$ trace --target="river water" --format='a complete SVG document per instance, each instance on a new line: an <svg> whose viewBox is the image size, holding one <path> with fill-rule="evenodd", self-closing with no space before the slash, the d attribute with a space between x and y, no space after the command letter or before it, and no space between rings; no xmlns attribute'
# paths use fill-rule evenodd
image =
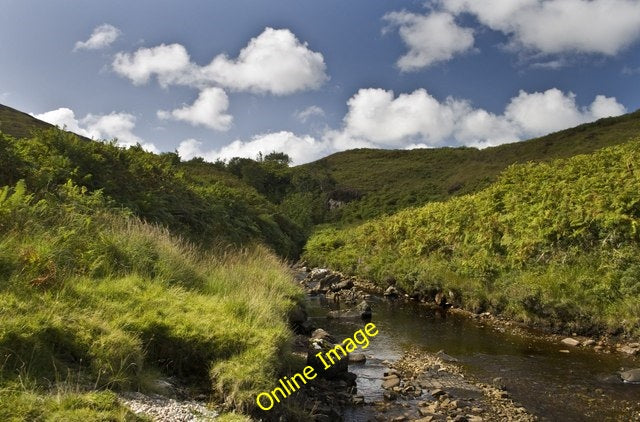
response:
<svg viewBox="0 0 640 422"><path fill-rule="evenodd" d="M498 376L513 399L542 420L557 421L597 421L614 420L629 421L640 415L640 385L622 383L617 372L640 366L639 361L616 354L605 354L582 348L570 348L535 335L527 336L506 333L461 315L445 313L414 303L387 300L376 296L371 299L374 322L379 329L379 333L364 352L369 357L364 365L350 365L350 370L358 375L358 392L369 402L382 399L381 378L387 368L381 361L398 359L405 350L414 347L433 353L443 350L457 359L467 373L479 381L489 383ZM363 328L364 322L353 319L326 319L326 313L337 306L320 296L310 296L309 301L310 315L315 325L326 329L338 340L352 336L355 330ZM371 406L349 409L346 415L346 421L367 421L371 415ZM562 353L563 349L570 349L570 353Z"/></svg>

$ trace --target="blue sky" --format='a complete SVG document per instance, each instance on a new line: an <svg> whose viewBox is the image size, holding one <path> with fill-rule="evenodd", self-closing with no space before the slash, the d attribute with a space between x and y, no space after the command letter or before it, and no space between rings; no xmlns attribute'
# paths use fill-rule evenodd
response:
<svg viewBox="0 0 640 422"><path fill-rule="evenodd" d="M211 160L284 150L299 164L341 150L358 147L402 148L468 145L481 147L525 139L603 117L640 109L640 2L633 0L484 0L390 1L369 0L281 1L34 1L0 0L0 102L94 138L118 138L123 145L139 143L154 151L178 150L185 159L199 155Z"/></svg>

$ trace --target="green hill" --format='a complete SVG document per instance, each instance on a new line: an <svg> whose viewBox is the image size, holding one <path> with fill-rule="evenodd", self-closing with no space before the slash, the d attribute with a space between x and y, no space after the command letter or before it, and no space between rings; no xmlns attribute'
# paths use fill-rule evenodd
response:
<svg viewBox="0 0 640 422"><path fill-rule="evenodd" d="M603 147L619 144L640 135L640 110L623 116L602 119L535 139L480 150L473 148L446 148L407 150L383 150L361 149L340 152L311 163L296 167L294 171L320 175L334 181L323 194L331 198L353 201L340 209L327 214L325 220L331 222L356 222L395 212L404 208L478 191L497 179L498 174L511 164L532 161L546 161L594 151Z"/></svg>
<svg viewBox="0 0 640 422"><path fill-rule="evenodd" d="M640 139L590 153L544 163L517 164L506 169L493 184L478 192L404 211L341 230L329 228L317 232L307 241L305 257L312 265L322 265L363 276L386 288L393 278L404 291L432 300L438 291L449 292L449 300L475 312L490 311L532 322L553 325L571 331L591 333L605 329L626 331L637 336L640 319L640 195Z"/></svg>
<svg viewBox="0 0 640 422"><path fill-rule="evenodd" d="M29 137L34 130L41 129L51 129L53 126L30 115L19 111L10 107L0 104L0 132L19 138Z"/></svg>
<svg viewBox="0 0 640 422"><path fill-rule="evenodd" d="M286 315L303 299L281 257L296 257L304 239L301 229L258 192L228 172L204 163L181 163L177 154L151 154L138 147L125 149L112 142L94 141L54 128L17 111L3 107L2 127L21 138L0 132L0 396L0 420L141 420L121 406L112 391L129 390L156 392L166 379L209 393L213 401L227 409L250 412L255 408L255 394L268 388L288 368L291 334Z"/></svg>

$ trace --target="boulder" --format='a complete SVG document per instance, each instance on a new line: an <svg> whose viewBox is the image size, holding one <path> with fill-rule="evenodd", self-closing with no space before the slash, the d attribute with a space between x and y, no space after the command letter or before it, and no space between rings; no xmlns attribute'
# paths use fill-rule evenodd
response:
<svg viewBox="0 0 640 422"><path fill-rule="evenodd" d="M400 383L400 378L396 375L391 375L383 378L382 387L385 389L391 389L394 387L398 386Z"/></svg>
<svg viewBox="0 0 640 422"><path fill-rule="evenodd" d="M366 362L366 357L364 354L360 353L350 353L349 356L349 363L362 363Z"/></svg>
<svg viewBox="0 0 640 422"><path fill-rule="evenodd" d="M447 354L442 350L441 350L436 353L436 356L445 362L458 362L458 359L455 358Z"/></svg>
<svg viewBox="0 0 640 422"><path fill-rule="evenodd" d="M623 381L629 383L640 383L640 368L636 368L638 369L633 369L619 373Z"/></svg>
<svg viewBox="0 0 640 422"><path fill-rule="evenodd" d="M352 280L350 279L346 279L344 280L337 282L339 283L334 284L331 286L331 290L335 292L342 290L351 289L354 285Z"/></svg>
<svg viewBox="0 0 640 422"><path fill-rule="evenodd" d="M365 300L363 300L357 307L358 312L360 313L360 317L364 320L370 320L372 317L372 310L370 304Z"/></svg>
<svg viewBox="0 0 640 422"><path fill-rule="evenodd" d="M386 297L397 297L399 294L398 290L393 286L390 286L385 290L384 295Z"/></svg>
<svg viewBox="0 0 640 422"><path fill-rule="evenodd" d="M339 360L334 360L333 364L325 357L326 353L334 347L334 344L322 339L310 339L307 355L307 365L312 366L320 378L331 380L336 379L344 379L348 378L348 357L343 357ZM326 363L332 365L326 369L324 364L316 354L321 353Z"/></svg>
<svg viewBox="0 0 640 422"><path fill-rule="evenodd" d="M317 328L319 329L314 330L312 334L311 335L311 339L329 341L327 342L334 343L335 339L328 332L321 328Z"/></svg>
<svg viewBox="0 0 640 422"><path fill-rule="evenodd" d="M631 346L632 345L624 345L619 347L616 349L620 352L633 356L639 353L640 352L640 348L636 348Z"/></svg>
<svg viewBox="0 0 640 422"><path fill-rule="evenodd" d="M569 337L567 337L561 341L562 344L573 347L580 345L580 341L577 340Z"/></svg>

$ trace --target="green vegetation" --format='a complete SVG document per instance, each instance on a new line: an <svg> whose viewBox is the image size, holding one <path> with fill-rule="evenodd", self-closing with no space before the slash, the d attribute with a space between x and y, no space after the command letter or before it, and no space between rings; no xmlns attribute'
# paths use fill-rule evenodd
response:
<svg viewBox="0 0 640 422"><path fill-rule="evenodd" d="M577 154L589 153L604 147L620 144L640 135L640 111L618 117L607 118L535 139L478 150L474 148L445 148L408 150L383 150L361 149L341 152L293 169L294 173L301 172L330 180L330 184L325 183L322 190L315 190L317 195L349 202L337 211L325 213L322 217L324 222L339 223L356 223L404 209L475 192L490 185L506 167L512 164L533 161L547 162L556 158L567 158Z"/></svg>
<svg viewBox="0 0 640 422"><path fill-rule="evenodd" d="M131 211L145 221L166 226L173 232L199 244L210 246L220 243L246 244L253 242L264 242L282 256L296 258L304 239L301 229L278 211L277 207L248 186L227 173L218 171L204 179L196 174L186 174L178 156L172 153L157 155L146 152L139 147L124 149L112 143L94 142L57 129L35 132L33 137L17 139L0 133L0 186L15 184L19 180L25 180L32 191L39 195L69 181L86 188L91 192L100 190L119 205Z"/></svg>
<svg viewBox="0 0 640 422"><path fill-rule="evenodd" d="M0 132L19 138L30 137L33 131L38 129L43 130L52 128L53 126L47 123L37 119L30 115L0 104Z"/></svg>
<svg viewBox="0 0 640 422"><path fill-rule="evenodd" d="M305 256L312 264L325 265L372 279L384 287L393 276L403 290L429 297L441 290L453 292L451 299L476 312L490 310L528 321L550 324L584 332L608 328L614 330L621 328L635 335L640 334L640 251L638 228L640 221L640 174L637 165L640 161L640 140L590 153L547 163L532 163L512 166L502 173L497 182L480 192L404 211L342 230L327 229L317 232L307 243Z"/></svg>
<svg viewBox="0 0 640 422"><path fill-rule="evenodd" d="M158 378L172 377L190 386L210 391L214 401L231 410L252 411L254 395L270 386L286 366L291 334L287 322L288 313L303 297L292 281L287 268L263 243L284 256L295 257L303 238L297 225L278 213L277 208L252 188L225 172L186 175L176 154L153 155L138 148L122 149L111 143L91 142L57 129L48 129L19 140L0 133L0 200L0 404L1 420L138 420L121 406L110 391L136 389L155 392Z"/></svg>
<svg viewBox="0 0 640 422"><path fill-rule="evenodd" d="M384 286L393 278L406 291L429 298L439 291L450 292L450 299L475 312L490 310L527 321L584 332L605 329L640 335L640 247L638 241L640 141L626 142L640 132L640 112L584 125L534 140L482 150L462 148L404 151L355 150L337 154L304 166L290 167L287 155L275 152L255 159L235 158L227 162L181 161L176 153L151 154L138 147L123 149L113 143L95 142L55 128L2 105L0 114L0 420L139 420L119 404L113 391L136 389L154 391L166 376L211 393L214 401L230 411L221 420L244 420L256 394L269 388L281 373L301 364L287 353L291 338L286 316L302 298L281 258L296 260L308 235L305 259L369 278Z"/></svg>

